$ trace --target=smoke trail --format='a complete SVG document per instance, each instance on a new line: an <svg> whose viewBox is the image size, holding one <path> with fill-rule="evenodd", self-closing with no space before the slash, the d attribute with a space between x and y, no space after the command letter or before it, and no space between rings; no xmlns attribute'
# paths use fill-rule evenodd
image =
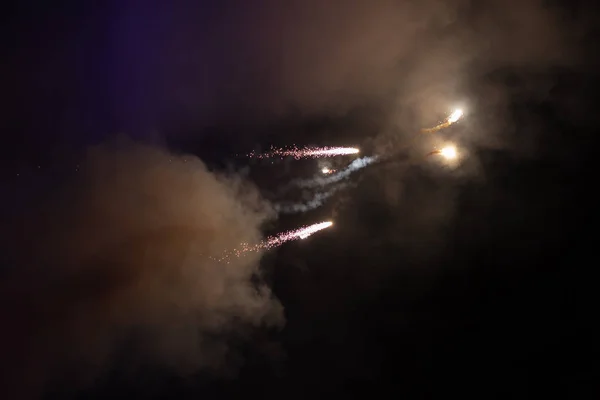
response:
<svg viewBox="0 0 600 400"><path fill-rule="evenodd" d="M307 180L301 180L296 182L296 185L302 188L306 188L318 186L324 186L333 183L338 182L343 179L349 176L353 172L363 168L369 165L378 160L378 156L373 156L371 157L365 157L357 159L350 163L348 167L341 171L335 174L325 177L317 177L313 179Z"/></svg>
<svg viewBox="0 0 600 400"><path fill-rule="evenodd" d="M317 193L309 202L305 203L283 204L278 204L274 205L275 210L279 212L288 214L295 213L300 213L308 211L315 209L319 207L329 198L339 190L346 185L340 185L335 188L326 192Z"/></svg>

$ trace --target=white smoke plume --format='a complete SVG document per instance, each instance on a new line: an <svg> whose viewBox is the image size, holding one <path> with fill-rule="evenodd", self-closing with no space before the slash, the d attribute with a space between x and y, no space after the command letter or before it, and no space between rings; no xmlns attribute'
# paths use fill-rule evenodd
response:
<svg viewBox="0 0 600 400"><path fill-rule="evenodd" d="M296 213L300 213L309 211L317 208L323 205L325 201L335 194L336 192L346 186L344 185L338 185L338 186L326 192L321 192L316 194L312 199L307 202L303 203L285 204L277 204L273 207L277 210L276 211L287 214Z"/></svg>

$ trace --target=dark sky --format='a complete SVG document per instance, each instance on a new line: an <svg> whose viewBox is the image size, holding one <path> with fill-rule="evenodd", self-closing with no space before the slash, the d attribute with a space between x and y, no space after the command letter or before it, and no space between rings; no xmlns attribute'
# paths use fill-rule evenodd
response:
<svg viewBox="0 0 600 400"><path fill-rule="evenodd" d="M556 394L570 398L595 397L599 372L594 232L598 223L594 147L591 140L597 133L600 79L595 49L597 16L584 2L431 0L421 1L195 1L167 2L126 0L87 4L80 2L31 3L8 6L2 11L1 128L3 132L0 279L0 398L14 398L277 398L393 396L436 398L444 396L529 397ZM380 161L350 175L320 207L290 215L274 211L281 200L305 204L331 187L288 191L295 182L317 175L323 160L251 160L235 155L288 145L360 146L362 155L380 157ZM223 264L209 258L272 233L330 219L334 226L309 238ZM454 166L423 157L432 147L455 142L462 157ZM462 121L436 134L416 136L420 128L434 125L457 106L466 110ZM326 164L342 170L351 160L341 156Z"/></svg>

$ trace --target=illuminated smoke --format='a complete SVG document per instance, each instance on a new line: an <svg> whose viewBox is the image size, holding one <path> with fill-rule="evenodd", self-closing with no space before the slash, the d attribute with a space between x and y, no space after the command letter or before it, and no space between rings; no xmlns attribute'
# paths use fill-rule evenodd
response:
<svg viewBox="0 0 600 400"><path fill-rule="evenodd" d="M243 340L251 327L278 326L284 322L282 306L272 295L268 286L258 275L260 254L233 260L227 265L216 265L213 259L244 242L258 242L261 237L260 225L272 215L271 207L263 200L255 187L238 175L213 174L200 159L190 156L176 156L161 149L120 140L91 148L72 181L67 180L50 196L36 198L29 210L19 216L19 226L11 230L10 245L3 254L14 263L14 267L3 269L0 284L0 300L15 307L0 307L3 338L0 342L0 353L10 369L0 382L0 398L44 398L28 393L43 391L47 385L64 385L77 390L113 372L120 374L135 369L138 365L159 366L174 377L185 376L207 369L217 374L235 372L239 367L229 359L243 356L228 342L234 336ZM133 343L123 364L113 358L121 351L124 343Z"/></svg>
<svg viewBox="0 0 600 400"><path fill-rule="evenodd" d="M252 152L247 155L248 157L261 159L279 157L279 158L292 157L296 159L307 158L318 158L357 154L361 151L357 148L347 147L310 147L298 148L294 146L290 148L271 148L271 151L259 154Z"/></svg>
<svg viewBox="0 0 600 400"><path fill-rule="evenodd" d="M349 176L353 172L363 168L378 160L377 155L372 157L365 157L355 160L347 166L348 167L341 171L332 175L325 177L317 177L313 179L307 180L296 181L297 186L304 188L319 186L324 186L333 183L338 182L343 179Z"/></svg>

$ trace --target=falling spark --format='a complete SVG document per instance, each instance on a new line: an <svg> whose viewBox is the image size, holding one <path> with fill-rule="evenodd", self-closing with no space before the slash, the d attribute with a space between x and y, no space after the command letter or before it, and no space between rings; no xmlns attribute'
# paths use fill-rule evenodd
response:
<svg viewBox="0 0 600 400"><path fill-rule="evenodd" d="M286 231L274 236L272 236L257 244L253 245L243 242L239 248L219 258L211 258L214 260L229 263L229 259L233 256L239 257L245 253L255 251L272 249L272 248L277 247L287 242L300 239L305 239L317 232L332 226L334 222L328 221L306 226L294 230Z"/></svg>
<svg viewBox="0 0 600 400"><path fill-rule="evenodd" d="M430 133L435 132L448 127L462 118L463 114L463 110L461 109L456 109L456 110L452 112L450 116L446 119L446 121L432 128L428 128L424 129L421 130L422 133Z"/></svg>
<svg viewBox="0 0 600 400"><path fill-rule="evenodd" d="M336 170L328 168L329 167L326 167L322 168L321 172L326 175L332 174L332 173L336 172Z"/></svg>
<svg viewBox="0 0 600 400"><path fill-rule="evenodd" d="M253 152L246 155L249 157L262 159L276 157L282 158L287 157L292 157L296 159L307 158L318 158L357 154L361 151L357 148L347 147L310 147L298 148L294 146L290 148L276 148L272 147L270 151L266 153L262 153L258 154Z"/></svg>

